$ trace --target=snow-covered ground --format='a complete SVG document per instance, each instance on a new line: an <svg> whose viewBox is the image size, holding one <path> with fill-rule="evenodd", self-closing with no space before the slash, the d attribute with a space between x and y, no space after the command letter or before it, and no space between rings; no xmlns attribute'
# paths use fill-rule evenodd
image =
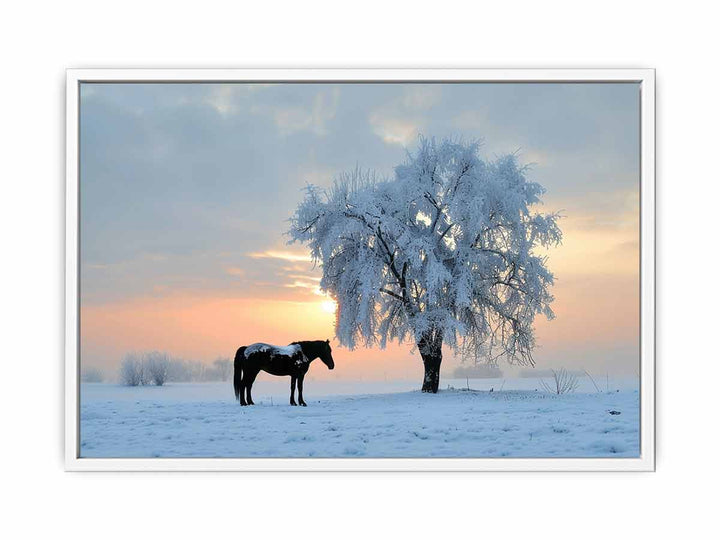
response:
<svg viewBox="0 0 720 540"><path fill-rule="evenodd" d="M106 384L83 384L81 390L81 457L635 457L639 455L639 393L632 381L614 381L599 394L585 377L577 393L558 396L544 392L536 379L471 379L471 391L448 389L448 385L465 389L466 381L444 380L437 396L419 393L416 381L376 383L306 381L305 394L309 407L290 407L287 379L257 380L253 393L256 407L240 407L232 394L231 383L198 383L172 384L162 387L128 387Z"/></svg>

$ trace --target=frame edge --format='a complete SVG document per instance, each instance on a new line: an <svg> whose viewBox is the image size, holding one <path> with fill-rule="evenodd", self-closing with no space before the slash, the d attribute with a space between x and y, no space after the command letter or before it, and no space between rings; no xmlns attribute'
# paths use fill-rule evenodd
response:
<svg viewBox="0 0 720 540"><path fill-rule="evenodd" d="M65 284L65 471L72 471L447 471L644 471L656 471L655 364L655 146L656 142L655 69L354 69L66 69ZM640 458L570 458L404 459L315 459L311 462L301 459L243 459L233 458L191 459L100 459L79 457L79 161L79 90L81 82L224 81L274 80L278 82L307 80L328 81L336 80L375 81L384 75L390 80L409 82L419 79L430 81L448 80L474 82L499 80L503 82L542 81L636 82L641 84L640 213L641 262L640 277L641 409Z"/></svg>

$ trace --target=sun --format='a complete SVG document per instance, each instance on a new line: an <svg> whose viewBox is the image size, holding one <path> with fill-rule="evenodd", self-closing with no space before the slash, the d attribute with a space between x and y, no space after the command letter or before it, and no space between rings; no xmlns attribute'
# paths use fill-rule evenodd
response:
<svg viewBox="0 0 720 540"><path fill-rule="evenodd" d="M336 312L337 306L335 302L331 300L326 300L328 301L322 301L320 304L323 311L331 314Z"/></svg>

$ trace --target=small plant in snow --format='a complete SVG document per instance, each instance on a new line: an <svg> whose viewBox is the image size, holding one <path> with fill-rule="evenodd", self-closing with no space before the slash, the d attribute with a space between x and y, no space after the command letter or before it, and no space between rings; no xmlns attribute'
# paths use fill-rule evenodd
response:
<svg viewBox="0 0 720 540"><path fill-rule="evenodd" d="M584 370L584 372L588 377L591 381L595 388L598 393L601 393L601 391L591 374L586 370Z"/></svg>
<svg viewBox="0 0 720 540"><path fill-rule="evenodd" d="M579 385L579 382L577 376L569 372L563 368L557 371L552 368L552 380L547 384L544 379L540 378L540 383L544 390L550 393L560 395L560 394L571 393L575 391Z"/></svg>

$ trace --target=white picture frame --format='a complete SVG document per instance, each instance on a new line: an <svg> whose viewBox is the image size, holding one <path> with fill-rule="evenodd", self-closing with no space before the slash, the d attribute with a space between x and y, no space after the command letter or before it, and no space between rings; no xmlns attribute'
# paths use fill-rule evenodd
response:
<svg viewBox="0 0 720 540"><path fill-rule="evenodd" d="M69 69L67 73L66 100L66 167L65 394L65 468L70 471L440 471L653 471L655 467L655 74L653 69ZM79 335L79 204L79 89L82 82L191 82L547 82L638 82L641 88L640 267L640 456L636 458L461 458L391 458L159 458L105 459L79 457L79 392L80 388Z"/></svg>

